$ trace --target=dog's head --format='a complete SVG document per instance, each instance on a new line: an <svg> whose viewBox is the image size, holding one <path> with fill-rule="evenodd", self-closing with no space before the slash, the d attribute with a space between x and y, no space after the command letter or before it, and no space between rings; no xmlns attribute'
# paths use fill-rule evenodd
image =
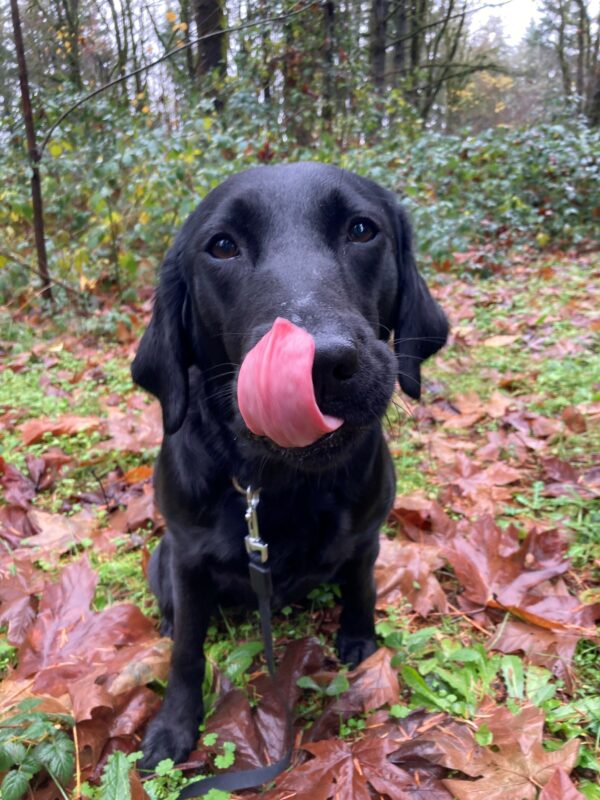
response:
<svg viewBox="0 0 600 800"><path fill-rule="evenodd" d="M231 177L211 192L187 220L163 264L152 318L132 366L133 380L160 398L166 434L174 434L184 422L189 402L188 367L196 365L208 384L207 397L228 394L229 410L238 433L256 441L256 446L272 454L301 459L344 449L362 431L376 424L390 402L396 374L402 390L415 399L421 395L420 364L446 342L448 323L415 267L409 221L393 195L369 180L337 168L314 163L260 167ZM393 335L395 356L387 344Z"/></svg>

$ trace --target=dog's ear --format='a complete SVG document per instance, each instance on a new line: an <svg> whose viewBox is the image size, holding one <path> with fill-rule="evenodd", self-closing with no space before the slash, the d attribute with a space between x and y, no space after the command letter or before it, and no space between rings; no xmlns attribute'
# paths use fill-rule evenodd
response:
<svg viewBox="0 0 600 800"><path fill-rule="evenodd" d="M396 206L396 226L397 264L399 272L397 310L394 328L394 347L397 359L399 384L405 393L415 399L419 399L421 391L421 378L420 371L421 363L441 348L446 342L449 329L447 318L441 308L431 295L425 282L417 270L413 251L411 226L406 213L401 207Z"/></svg>
<svg viewBox="0 0 600 800"><path fill-rule="evenodd" d="M152 318L143 336L131 368L133 381L157 397L161 403L164 429L166 434L173 434L181 427L187 411L189 390L188 381L188 370L191 360L184 323L184 316L188 305L186 289L176 248L177 243L167 255L160 271L160 278L155 298Z"/></svg>

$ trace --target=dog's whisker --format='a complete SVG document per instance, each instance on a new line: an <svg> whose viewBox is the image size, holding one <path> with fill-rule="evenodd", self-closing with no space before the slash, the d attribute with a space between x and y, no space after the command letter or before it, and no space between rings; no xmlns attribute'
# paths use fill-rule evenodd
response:
<svg viewBox="0 0 600 800"><path fill-rule="evenodd" d="M394 338L394 345L406 342L430 342L442 345L446 343L446 337L431 336L429 337L422 336L420 337L402 337Z"/></svg>
<svg viewBox="0 0 600 800"><path fill-rule="evenodd" d="M230 373L234 374L235 370L240 366L233 362L221 362L219 363L203 369L203 373L206 374L213 372L215 370L223 368L227 368L227 369L231 368Z"/></svg>

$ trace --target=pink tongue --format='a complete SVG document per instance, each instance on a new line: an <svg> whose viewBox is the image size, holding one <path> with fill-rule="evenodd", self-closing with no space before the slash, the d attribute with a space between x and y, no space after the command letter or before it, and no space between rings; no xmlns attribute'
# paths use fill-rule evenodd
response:
<svg viewBox="0 0 600 800"><path fill-rule="evenodd" d="M268 437L282 447L302 447L311 444L327 433L334 431L343 424L343 420L322 414L316 402L312 378L312 372L315 350L315 341L309 333L283 318L277 318L272 327L249 352L242 363L238 378L237 398L241 414L248 428L256 435Z"/></svg>

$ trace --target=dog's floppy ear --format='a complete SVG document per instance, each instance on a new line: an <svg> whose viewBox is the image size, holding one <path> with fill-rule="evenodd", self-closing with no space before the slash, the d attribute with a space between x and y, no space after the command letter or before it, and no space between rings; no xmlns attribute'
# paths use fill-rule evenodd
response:
<svg viewBox="0 0 600 800"><path fill-rule="evenodd" d="M176 244L167 255L161 268L151 321L143 336L131 368L133 381L157 397L161 403L165 433L173 434L181 427L187 411L189 390L188 383L189 350L184 325L184 316L187 304L185 283L181 272Z"/></svg>
<svg viewBox="0 0 600 800"><path fill-rule="evenodd" d="M421 381L420 371L421 363L441 348L446 342L449 329L447 318L440 307L431 295L425 282L417 270L413 251L411 226L406 213L401 207L396 206L396 229L397 257L399 274L397 312L394 328L394 347L397 358L399 384L405 393L415 399L420 399Z"/></svg>

